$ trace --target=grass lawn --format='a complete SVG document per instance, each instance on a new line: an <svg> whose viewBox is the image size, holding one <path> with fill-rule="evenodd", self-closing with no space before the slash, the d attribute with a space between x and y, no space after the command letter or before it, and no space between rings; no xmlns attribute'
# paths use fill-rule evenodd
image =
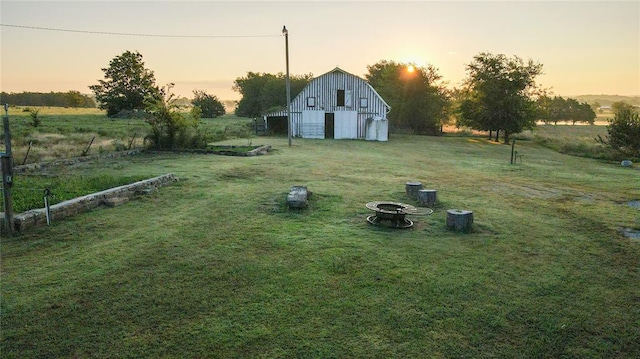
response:
<svg viewBox="0 0 640 359"><path fill-rule="evenodd" d="M107 173L117 176L175 173L181 181L121 207L97 210L1 241L2 266L0 355L4 358L136 358L140 357L287 358L423 358L428 357L509 358L640 358L640 243L621 236L619 228L640 228L640 211L625 204L640 197L640 168L563 155L524 139L516 143L523 163L509 165L510 147L478 138L405 136L391 135L389 143L337 140L295 140L290 148L286 138L253 138L253 144L271 144L275 150L266 156L242 157L189 154L150 154L83 164L63 170L81 175ZM377 199L409 203L403 184L414 179L439 192L437 210L429 217L414 217L413 229L395 230L368 225L366 203ZM454 233L445 228L446 208L473 209L476 223L471 234ZM306 211L287 211L284 200L291 185L307 185L314 194ZM220 143L246 145L247 140L239 139Z"/></svg>

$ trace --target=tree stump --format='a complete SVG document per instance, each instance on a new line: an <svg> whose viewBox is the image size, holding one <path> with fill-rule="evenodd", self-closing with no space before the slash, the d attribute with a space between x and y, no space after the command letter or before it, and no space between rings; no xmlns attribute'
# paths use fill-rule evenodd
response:
<svg viewBox="0 0 640 359"><path fill-rule="evenodd" d="M457 231L461 231L466 233L470 232L473 222L473 212L468 210L451 209L447 211L446 227Z"/></svg>
<svg viewBox="0 0 640 359"><path fill-rule="evenodd" d="M432 190L422 189L418 191L418 197L419 205L422 207L428 207L433 209L435 206L437 194L437 190Z"/></svg>
<svg viewBox="0 0 640 359"><path fill-rule="evenodd" d="M292 186L288 195L287 196L287 204L289 208L293 208L298 209L306 208L308 203L307 200L309 194L306 186Z"/></svg>
<svg viewBox="0 0 640 359"><path fill-rule="evenodd" d="M407 182L405 186L406 190L406 192L409 198L416 199L418 198L418 191L424 188L421 182Z"/></svg>

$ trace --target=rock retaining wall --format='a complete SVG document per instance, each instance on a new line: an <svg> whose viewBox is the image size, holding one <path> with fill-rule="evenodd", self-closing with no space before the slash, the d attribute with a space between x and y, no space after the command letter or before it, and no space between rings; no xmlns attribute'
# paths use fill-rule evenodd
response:
<svg viewBox="0 0 640 359"><path fill-rule="evenodd" d="M103 205L109 205L116 202L115 199L128 199L134 196L139 195L146 194L157 188L178 181L174 174L167 174L162 176L140 181L134 183L113 188L69 200L50 206L50 217L52 221L82 213ZM14 230L18 232L31 228L46 225L46 208L40 208L14 215Z"/></svg>

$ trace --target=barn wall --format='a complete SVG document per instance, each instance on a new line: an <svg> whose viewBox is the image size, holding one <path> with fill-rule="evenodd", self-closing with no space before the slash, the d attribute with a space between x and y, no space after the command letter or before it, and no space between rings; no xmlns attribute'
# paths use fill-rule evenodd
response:
<svg viewBox="0 0 640 359"><path fill-rule="evenodd" d="M312 80L291 103L291 112L293 135L298 137L319 138L324 138L324 133L316 126L320 123L318 117L308 117L316 115L306 113L309 111L327 113L336 113L336 128L342 128L337 119L345 118L338 113L345 111L356 112L356 129L350 130L348 138L366 139L366 119L377 116L385 119L389 108L376 91L364 80L354 75L345 72L340 69L336 69ZM344 106L338 106L337 90L345 90ZM287 115L287 111L282 111L268 115L275 116ZM314 106L309 106L308 98L315 97ZM361 98L366 99L367 107L361 107ZM313 119L310 123L306 123L304 118ZM351 131L355 131L355 137L351 136ZM347 117L352 121L351 114Z"/></svg>

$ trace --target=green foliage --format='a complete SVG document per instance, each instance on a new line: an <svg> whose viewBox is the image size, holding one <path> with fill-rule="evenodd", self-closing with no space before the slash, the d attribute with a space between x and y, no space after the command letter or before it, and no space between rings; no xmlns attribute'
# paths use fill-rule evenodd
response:
<svg viewBox="0 0 640 359"><path fill-rule="evenodd" d="M77 91L70 91L65 93L61 92L40 93L36 92L8 93L4 92L0 93L0 103L7 103L13 106L53 106L62 107L85 108L91 108L96 107L96 103L92 98Z"/></svg>
<svg viewBox="0 0 640 359"><path fill-rule="evenodd" d="M433 66L423 67L417 67L413 65L384 60L368 67L368 73L365 77L368 82L385 100L392 107L389 115L390 123L397 129L408 129L416 134L438 134L442 124L447 121L450 104L449 94L441 81L441 77ZM406 70L412 65L413 72Z"/></svg>
<svg viewBox="0 0 640 359"><path fill-rule="evenodd" d="M88 86L94 93L99 104L99 108L107 111L107 116L112 117L116 115L121 111L129 111L145 109L145 99L150 98L158 100L162 97L160 90L155 83L155 79L153 71L145 68L142 56L139 52L133 52L127 51L111 60L108 68L101 69L105 75L105 80L99 80L99 85Z"/></svg>
<svg viewBox="0 0 640 359"><path fill-rule="evenodd" d="M577 122L581 122L593 125L596 115L591 105L585 102L579 103L576 99L570 98L563 98L559 96L555 96L551 98L547 96L540 96L536 101L539 113L539 118L548 124L551 123L556 124L559 122L570 122L575 125Z"/></svg>
<svg viewBox="0 0 640 359"><path fill-rule="evenodd" d="M200 117L209 118L216 118L225 114L225 108L221 101L214 95L209 94L204 91L193 90L194 97L191 102L192 105L200 108L201 112Z"/></svg>
<svg viewBox="0 0 640 359"><path fill-rule="evenodd" d="M286 92L286 76L282 73L275 74L247 72L246 77L237 78L234 82L233 89L241 94L242 98L237 104L235 114L238 116L256 118L266 113L268 109L278 106L284 107L287 103ZM303 75L290 75L291 99L295 98L309 82L313 78L312 74L307 74Z"/></svg>
<svg viewBox="0 0 640 359"><path fill-rule="evenodd" d="M617 111L607 127L608 135L604 138L599 135L596 139L597 141L608 146L617 151L624 156L629 156L640 157L640 117L637 111L630 105L617 106Z"/></svg>
<svg viewBox="0 0 640 359"><path fill-rule="evenodd" d="M190 113L190 116L186 116L181 112L180 108L175 102L175 96L170 91L174 84L170 84L160 90L161 97L149 96L145 101L145 111L151 116L146 120L151 126L151 132L147 138L150 142L150 146L155 149L166 149L189 148L200 141L194 141L194 137L202 136L197 130L199 123L199 117L201 109L197 108Z"/></svg>
<svg viewBox="0 0 640 359"><path fill-rule="evenodd" d="M29 113L31 120L31 121L30 125L33 127L37 127L42 123L42 119L39 116L40 109L35 108L33 109L29 109Z"/></svg>
<svg viewBox="0 0 640 359"><path fill-rule="evenodd" d="M467 76L464 87L461 92L462 100L458 109L459 115L458 125L470 127L477 130L490 131L503 131L505 144L509 141L509 136L534 127L538 114L538 108L532 97L536 87L535 78L542 73L542 65L529 60L526 64L518 57L509 58L502 54L480 53L474 57L473 61L467 65Z"/></svg>

